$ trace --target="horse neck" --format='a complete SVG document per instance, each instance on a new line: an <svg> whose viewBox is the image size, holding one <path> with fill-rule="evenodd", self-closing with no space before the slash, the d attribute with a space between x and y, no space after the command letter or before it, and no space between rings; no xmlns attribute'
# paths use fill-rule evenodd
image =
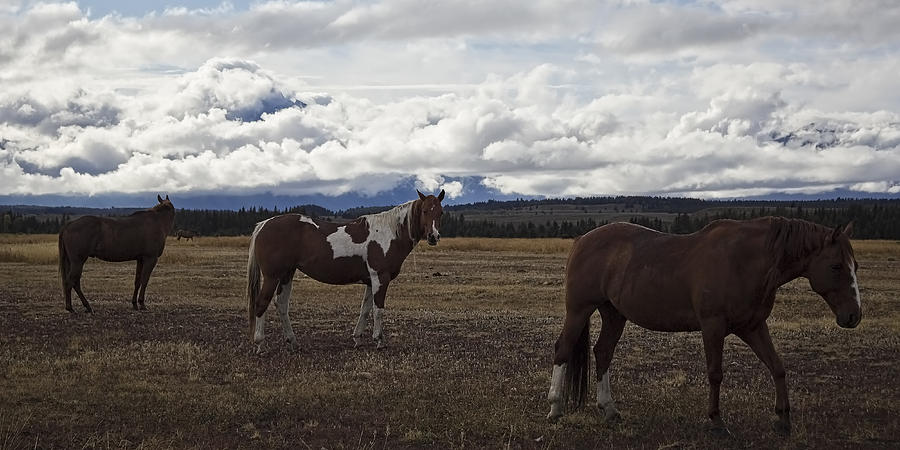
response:
<svg viewBox="0 0 900 450"><path fill-rule="evenodd" d="M421 240L423 236L421 222L420 222L422 207L422 200L416 200L412 203L408 217L407 226L409 227L408 234L412 242L413 247Z"/></svg>
<svg viewBox="0 0 900 450"><path fill-rule="evenodd" d="M154 214L155 219L165 233L169 235L174 227L174 221L175 211L167 209L162 209L160 210L151 210Z"/></svg>
<svg viewBox="0 0 900 450"><path fill-rule="evenodd" d="M767 239L767 247L772 251L774 260L769 276L769 286L776 289L780 286L806 274L813 255L821 248L825 241L827 229L819 225L797 219L772 218L772 224Z"/></svg>

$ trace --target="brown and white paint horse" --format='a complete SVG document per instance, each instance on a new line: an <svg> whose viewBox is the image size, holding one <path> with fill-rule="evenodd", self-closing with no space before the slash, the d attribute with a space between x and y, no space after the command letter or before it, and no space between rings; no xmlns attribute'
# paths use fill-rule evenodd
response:
<svg viewBox="0 0 900 450"><path fill-rule="evenodd" d="M366 285L359 317L353 336L356 345L361 345L369 315L374 311L373 338L378 348L385 346L383 325L385 296L389 284L399 273L405 259L421 239L425 238L430 245L438 244L444 194L443 189L438 196L426 196L417 191L419 198L378 214L365 215L347 224L337 224L299 214L287 214L274 217L258 223L251 237L248 264L249 319L251 338L260 352L265 338L264 328L266 311L273 296L277 296L276 303L285 338L293 350L299 348L288 315L293 274L298 270L318 281L336 285L358 283Z"/></svg>
<svg viewBox="0 0 900 450"><path fill-rule="evenodd" d="M607 418L617 415L610 390L608 369L627 320L653 331L702 331L709 385L708 414L715 432L728 435L719 407L724 337L733 333L744 341L768 368L775 383L776 430L790 433L790 411L783 364L772 343L766 321L772 310L778 287L799 277L807 278L812 289L822 297L834 313L838 325L845 328L856 328L862 316L856 273L858 267L849 238L853 226L832 229L802 220L769 217L746 221L720 220L691 235L669 235L628 223L614 223L594 229L576 241L569 256L566 269L566 315L562 331L556 344L549 397L551 408L548 419L561 417L568 397L576 407L583 405L587 392L590 315L599 310L603 322L594 350L597 374L597 403Z"/></svg>

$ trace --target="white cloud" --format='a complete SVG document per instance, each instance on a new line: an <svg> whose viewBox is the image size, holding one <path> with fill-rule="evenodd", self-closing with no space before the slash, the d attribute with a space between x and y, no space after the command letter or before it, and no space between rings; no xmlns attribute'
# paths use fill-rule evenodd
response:
<svg viewBox="0 0 900 450"><path fill-rule="evenodd" d="M409 0L387 0L372 2L262 2L245 9L226 6L200 10L177 7L139 17L88 17L86 4L0 3L0 194L23 193L190 192L377 193L413 176L425 191L445 190L451 199L465 194L472 176L503 192L540 195L670 194L712 196L821 191L837 188L896 193L900 182L900 61L896 20L900 8L886 4L827 1L817 10L770 1L682 2L504 2L444 1L425 8Z"/></svg>

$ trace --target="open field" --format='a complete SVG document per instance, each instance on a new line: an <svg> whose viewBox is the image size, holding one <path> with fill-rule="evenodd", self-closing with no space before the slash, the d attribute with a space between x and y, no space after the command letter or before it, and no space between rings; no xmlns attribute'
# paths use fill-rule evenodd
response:
<svg viewBox="0 0 900 450"><path fill-rule="evenodd" d="M783 287L769 324L788 373L794 432L787 438L772 432L774 389L767 371L746 346L733 336L726 341L722 410L735 438L722 441L707 434L705 365L699 333L655 333L628 325L611 368L613 394L624 418L607 424L590 407L549 425L545 420L553 344L562 326L563 272L569 240L444 239L437 248L419 245L388 292L386 322L389 348L377 351L372 344L354 350L351 335L364 289L360 286L326 286L301 276L295 277L291 317L303 350L293 355L283 343L274 307L268 315L268 353L252 356L247 327L245 291L246 237L170 241L149 283L146 313L130 309L134 263L113 264L92 260L86 264L83 286L96 314L65 312L55 264L56 236L0 236L0 448L419 448L507 447L514 448L758 448L879 448L900 446L900 369L900 241L855 241L864 313L859 329L839 329L825 303L801 279ZM594 339L599 329L599 316L595 316Z"/></svg>

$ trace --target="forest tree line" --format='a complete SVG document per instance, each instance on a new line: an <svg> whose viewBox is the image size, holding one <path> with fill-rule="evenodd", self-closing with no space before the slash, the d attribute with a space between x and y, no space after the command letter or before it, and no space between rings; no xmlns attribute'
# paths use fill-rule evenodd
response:
<svg viewBox="0 0 900 450"><path fill-rule="evenodd" d="M629 197L624 204L642 212L646 212L670 205L681 210L670 220L663 220L657 217L636 212L629 218L630 222L661 231L679 234L695 232L716 219L747 219L769 215L799 218L829 226L843 225L854 220L854 237L865 239L900 239L900 200L848 201L844 200L798 202L731 202L713 212L685 212L700 204L700 200L683 199L664 205L671 199L646 198L644 203L637 197ZM479 208L453 206L446 209L442 222L441 235L447 237L514 237L523 238L546 237L573 238L608 222L589 216L576 220L559 220L550 215L546 220L526 219L502 223L485 219L470 219L463 211L477 209L499 209L496 204L509 203L508 209L544 205L561 204L542 201L486 202ZM249 235L256 223L278 214L297 213L343 221L350 220L361 212L374 213L387 208L361 208L345 211L334 212L315 205L303 205L285 209L252 208L236 210L177 210L175 230L182 229L193 231L201 236ZM75 215L55 213L50 207L47 214L28 214L17 211L13 206L0 209L0 233L55 233ZM616 204L623 204L623 198L615 198ZM609 201L609 198L598 198L594 201ZM518 202L523 205L511 205Z"/></svg>

